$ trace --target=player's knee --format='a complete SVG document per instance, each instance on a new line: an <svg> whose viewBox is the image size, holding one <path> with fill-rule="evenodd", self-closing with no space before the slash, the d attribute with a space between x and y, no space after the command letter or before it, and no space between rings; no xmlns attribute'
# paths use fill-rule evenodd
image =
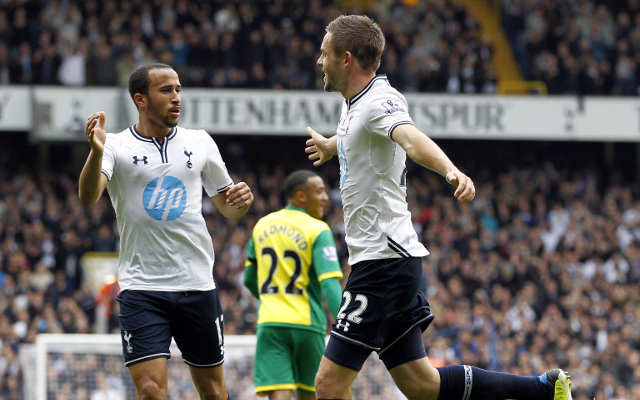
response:
<svg viewBox="0 0 640 400"><path fill-rule="evenodd" d="M166 390L161 387L158 383L152 380L147 380L138 385L138 395L141 400L160 400L166 398Z"/></svg>
<svg viewBox="0 0 640 400"><path fill-rule="evenodd" d="M439 382L432 381L427 375L422 379L393 379L402 393L406 396L408 400L437 400L439 393Z"/></svg>
<svg viewBox="0 0 640 400"><path fill-rule="evenodd" d="M228 399L228 395L226 391L227 390L220 390L219 388L213 387L206 390L202 391L200 396L202 400L226 400Z"/></svg>
<svg viewBox="0 0 640 400"><path fill-rule="evenodd" d="M413 385L409 387L400 388L401 392L406 396L408 400L434 400L438 399L438 391L431 387L427 385L421 385Z"/></svg>
<svg viewBox="0 0 640 400"><path fill-rule="evenodd" d="M204 395L200 398L203 400L226 400L229 398L228 397L227 393L222 394L218 393L219 394L202 394Z"/></svg>
<svg viewBox="0 0 640 400"><path fill-rule="evenodd" d="M267 396L268 400L291 400L293 395L293 391L289 390L277 390L275 391L271 391L267 393ZM299 395L298 396L299 400L300 398L305 399ZM312 398L315 399L315 396Z"/></svg>
<svg viewBox="0 0 640 400"><path fill-rule="evenodd" d="M315 382L315 388L317 399L327 399L350 398L352 397L346 395L350 393L350 385L346 385L334 376L330 374L319 371L316 375Z"/></svg>
<svg viewBox="0 0 640 400"><path fill-rule="evenodd" d="M317 398L321 398L326 395L327 389L331 387L331 383L329 378L327 374L319 370L315 378L315 384L314 382Z"/></svg>

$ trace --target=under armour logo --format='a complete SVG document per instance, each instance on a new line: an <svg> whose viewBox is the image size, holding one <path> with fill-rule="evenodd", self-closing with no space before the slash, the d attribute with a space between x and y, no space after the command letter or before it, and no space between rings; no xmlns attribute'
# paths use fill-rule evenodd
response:
<svg viewBox="0 0 640 400"><path fill-rule="evenodd" d="M132 335L126 331L124 331L123 334L123 338L127 343L126 349L127 353L131 354L133 351L133 349L130 343L130 338L131 340Z"/></svg>
<svg viewBox="0 0 640 400"><path fill-rule="evenodd" d="M194 152L188 152L186 148L184 148L184 153L188 158L188 162L187 160L186 164L189 169L191 169L193 165L190 159L190 158L193 153Z"/></svg>
<svg viewBox="0 0 640 400"><path fill-rule="evenodd" d="M342 323L343 320L341 319L339 320L338 320L336 325L336 329L341 329L345 331L345 332L349 330L348 328L350 325L350 323L348 322Z"/></svg>
<svg viewBox="0 0 640 400"><path fill-rule="evenodd" d="M133 164L137 165L139 161L140 162L143 162L144 164L148 164L147 157L148 156L144 156L140 159L139 160L138 156L133 156Z"/></svg>

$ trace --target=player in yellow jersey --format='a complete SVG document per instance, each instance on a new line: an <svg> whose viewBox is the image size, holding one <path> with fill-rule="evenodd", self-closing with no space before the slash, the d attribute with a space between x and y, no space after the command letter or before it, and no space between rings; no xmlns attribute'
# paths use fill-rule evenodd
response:
<svg viewBox="0 0 640 400"><path fill-rule="evenodd" d="M261 396L268 395L270 400L291 400L293 391L297 391L298 399L307 400L315 399L314 379L324 350L327 321L322 302L323 296L333 316L337 314L341 301L341 287L339 281L343 276L338 260L333 235L328 225L321 220L328 197L322 178L312 171L298 170L288 176L285 187L288 203L285 208L264 217L257 222L248 245L244 279L245 285L260 302L258 313L257 343L254 370L256 393Z"/></svg>

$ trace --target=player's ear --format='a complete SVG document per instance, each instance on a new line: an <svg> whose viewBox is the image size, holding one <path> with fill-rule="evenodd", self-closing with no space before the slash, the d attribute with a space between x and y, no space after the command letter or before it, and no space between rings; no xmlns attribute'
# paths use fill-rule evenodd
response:
<svg viewBox="0 0 640 400"><path fill-rule="evenodd" d="M295 196L296 201L302 204L305 204L307 200L307 196L306 192L302 190L298 190L295 194L294 198Z"/></svg>
<svg viewBox="0 0 640 400"><path fill-rule="evenodd" d="M348 51L346 51L344 55L344 65L345 67L349 66L353 64L355 60L353 57L352 53Z"/></svg>
<svg viewBox="0 0 640 400"><path fill-rule="evenodd" d="M140 93L136 93L134 96L134 99L135 103L138 107L142 107L146 105L146 100L147 102L146 96Z"/></svg>

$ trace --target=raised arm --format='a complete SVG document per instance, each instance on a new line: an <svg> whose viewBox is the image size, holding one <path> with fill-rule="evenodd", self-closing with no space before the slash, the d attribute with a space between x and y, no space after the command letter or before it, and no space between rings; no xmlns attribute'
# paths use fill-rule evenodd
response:
<svg viewBox="0 0 640 400"><path fill-rule="evenodd" d="M457 187L454 196L462 203L469 203L475 196L475 188L472 180L458 169L451 161L438 145L413 125L409 124L398 125L393 131L392 137L407 153L410 158L421 165L438 173L445 177L448 182Z"/></svg>
<svg viewBox="0 0 640 400"><path fill-rule="evenodd" d="M327 138L313 130L313 129L307 126L307 133L312 137L306 141L306 145L308 146L305 150L306 153L310 153L309 160L317 160L312 164L315 166L320 166L337 154L337 136Z"/></svg>
<svg viewBox="0 0 640 400"><path fill-rule="evenodd" d="M92 114L88 119L85 133L91 147L89 155L80 175L79 182L79 198L84 205L88 206L96 204L104 190L108 182L107 177L102 172L102 157L106 140L106 133L104 129L106 117L103 111Z"/></svg>
<svg viewBox="0 0 640 400"><path fill-rule="evenodd" d="M250 187L244 182L239 182L239 183L229 186L225 193L221 193L212 197L213 202L224 216L231 219L238 219L244 215L247 212L253 201L253 197Z"/></svg>

